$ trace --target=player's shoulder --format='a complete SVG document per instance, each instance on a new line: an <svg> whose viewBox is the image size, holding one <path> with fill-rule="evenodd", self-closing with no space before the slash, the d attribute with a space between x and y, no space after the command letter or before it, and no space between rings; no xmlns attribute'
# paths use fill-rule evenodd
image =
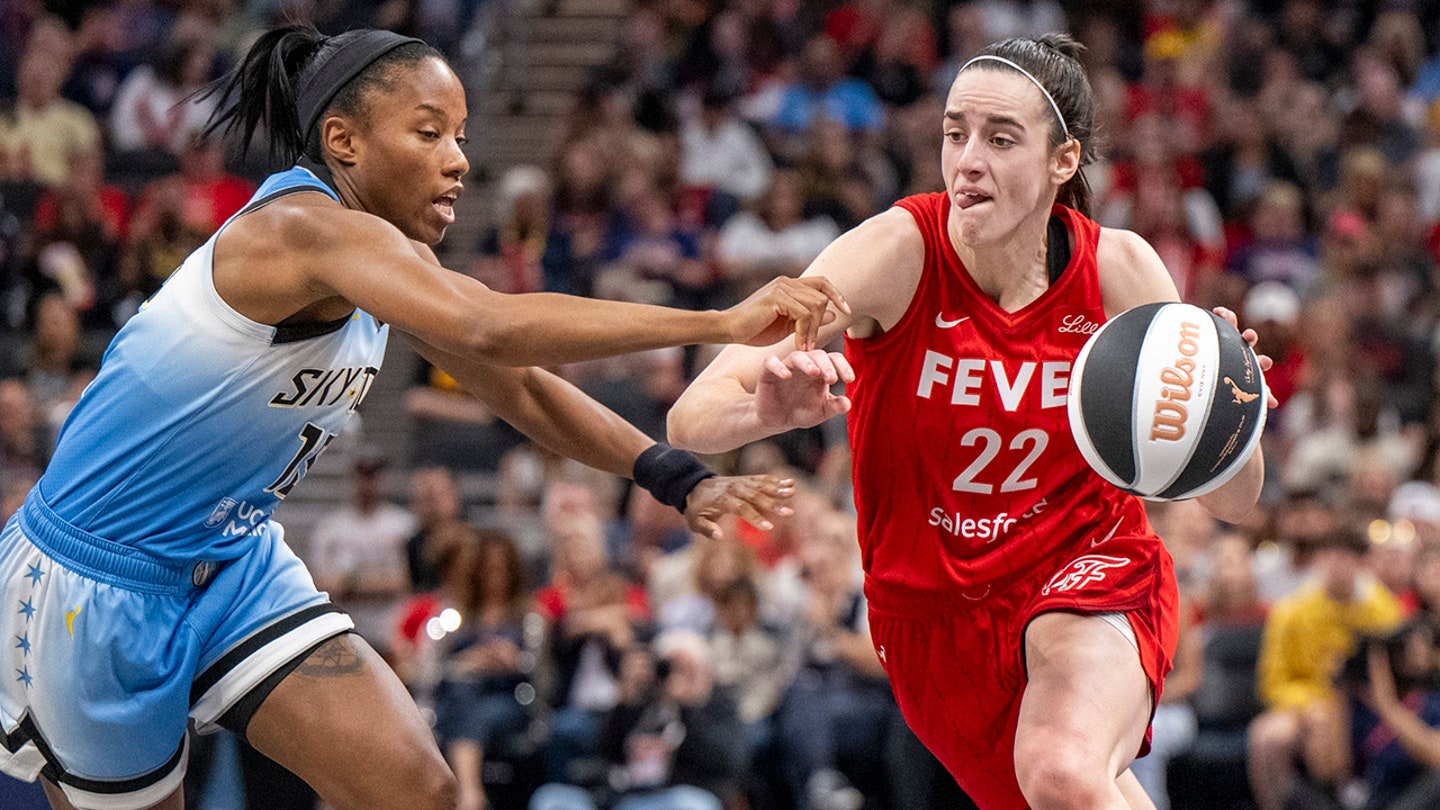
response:
<svg viewBox="0 0 1440 810"><path fill-rule="evenodd" d="M236 219L229 227L246 235L263 235L273 248L298 253L326 252L340 246L352 247L379 239L404 240L403 233L378 216L347 208L318 189L313 192L307 190L288 194Z"/></svg>
<svg viewBox="0 0 1440 810"><path fill-rule="evenodd" d="M866 263L883 267L893 267L896 263L908 260L923 261L925 250L925 241L920 229L913 216L902 208L893 207L868 218L841 236L834 244Z"/></svg>
<svg viewBox="0 0 1440 810"><path fill-rule="evenodd" d="M1097 260L1101 266L1132 267L1143 261L1158 257L1154 249L1144 238L1132 231L1126 229L1100 226L1097 242Z"/></svg>
<svg viewBox="0 0 1440 810"><path fill-rule="evenodd" d="M1139 305L1160 301L1178 301L1179 297L1174 282L1155 249L1142 237L1130 230L1102 227L1097 241L1096 260L1102 296L1106 311L1113 315Z"/></svg>

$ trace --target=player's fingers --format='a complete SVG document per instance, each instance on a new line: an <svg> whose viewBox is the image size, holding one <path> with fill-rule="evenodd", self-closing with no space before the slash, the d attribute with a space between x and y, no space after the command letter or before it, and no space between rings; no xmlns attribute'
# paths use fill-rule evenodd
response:
<svg viewBox="0 0 1440 810"><path fill-rule="evenodd" d="M825 408L828 415L833 416L848 413L852 406L850 398L843 396L835 396L827 399L825 403Z"/></svg>
<svg viewBox="0 0 1440 810"><path fill-rule="evenodd" d="M1258 333L1253 329L1246 329L1241 334L1242 337L1252 349L1258 342Z"/></svg>
<svg viewBox="0 0 1440 810"><path fill-rule="evenodd" d="M714 540L719 540L723 538L723 533L719 524L711 519L704 517L698 517L692 523L691 529Z"/></svg>
<svg viewBox="0 0 1440 810"><path fill-rule="evenodd" d="M752 506L761 514L767 516L788 516L793 513L793 509L780 503L778 498L758 489L754 489L744 495L741 499Z"/></svg>
<svg viewBox="0 0 1440 810"><path fill-rule="evenodd" d="M1225 320L1232 326L1238 327L1238 321L1235 313L1231 310L1222 306L1220 307L1215 307L1212 311L1218 316Z"/></svg>
<svg viewBox="0 0 1440 810"><path fill-rule="evenodd" d="M851 314L850 306L843 295L828 278L821 276L811 276L800 280L822 293L832 302L839 311L847 314Z"/></svg>
<svg viewBox="0 0 1440 810"><path fill-rule="evenodd" d="M830 355L831 362L835 367L841 380L847 383L854 381L855 377L853 369L844 354L839 352L832 352Z"/></svg>
<svg viewBox="0 0 1440 810"><path fill-rule="evenodd" d="M733 513L757 527L767 531L774 529L774 524L752 504L748 501L736 496Z"/></svg>
<svg viewBox="0 0 1440 810"><path fill-rule="evenodd" d="M821 372L827 385L831 385L839 381L839 377L838 373L830 357L829 353L818 349L809 353L809 356Z"/></svg>
<svg viewBox="0 0 1440 810"><path fill-rule="evenodd" d="M769 355L764 360L762 367L762 375L768 374L779 380L789 380L793 375L791 369L779 358L773 355Z"/></svg>
<svg viewBox="0 0 1440 810"><path fill-rule="evenodd" d="M811 353L804 351L796 351L791 354L789 358L789 365L809 377L815 377L820 375L821 371L812 358Z"/></svg>
<svg viewBox="0 0 1440 810"><path fill-rule="evenodd" d="M1267 372L1272 368L1274 363L1271 357L1260 353L1257 357L1257 361L1262 372Z"/></svg>

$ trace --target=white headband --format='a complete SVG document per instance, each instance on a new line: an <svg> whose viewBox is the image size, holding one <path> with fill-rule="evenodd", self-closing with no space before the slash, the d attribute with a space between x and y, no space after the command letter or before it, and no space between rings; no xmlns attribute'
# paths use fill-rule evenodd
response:
<svg viewBox="0 0 1440 810"><path fill-rule="evenodd" d="M992 61L1001 63L1008 66L1021 74L1037 87L1050 105L1061 125L1066 140L1070 139L1070 134L1064 118L1057 104L1051 95L1041 82L1028 71L1012 61L996 55L983 54L974 57L965 63L957 72L957 76L970 66L980 61Z"/></svg>

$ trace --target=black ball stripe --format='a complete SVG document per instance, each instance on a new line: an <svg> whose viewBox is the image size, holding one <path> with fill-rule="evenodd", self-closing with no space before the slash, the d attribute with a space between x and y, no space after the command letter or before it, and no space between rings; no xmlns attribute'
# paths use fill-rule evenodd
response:
<svg viewBox="0 0 1440 810"><path fill-rule="evenodd" d="M1139 365L1145 337L1155 313L1166 304L1156 303L1138 307L1111 321L1094 337L1087 361L1081 372L1081 408L1084 418L1084 430L1098 455L1120 480L1132 484L1136 481L1138 468L1134 448L1134 377ZM1114 372L1128 368L1130 384L1123 384Z"/></svg>

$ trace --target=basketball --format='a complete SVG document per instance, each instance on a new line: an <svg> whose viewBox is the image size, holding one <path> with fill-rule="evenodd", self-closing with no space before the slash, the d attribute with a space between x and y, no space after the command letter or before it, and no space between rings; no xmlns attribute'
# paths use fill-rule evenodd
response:
<svg viewBox="0 0 1440 810"><path fill-rule="evenodd" d="M1257 358L1236 329L1219 317L1196 306L1180 303L1155 303L1135 307L1106 322L1083 346L1072 371L1067 405L1072 433L1084 458L1106 480L1125 491L1150 500L1167 501L1193 498L1215 490L1235 475L1257 446L1266 417L1266 388Z"/></svg>

